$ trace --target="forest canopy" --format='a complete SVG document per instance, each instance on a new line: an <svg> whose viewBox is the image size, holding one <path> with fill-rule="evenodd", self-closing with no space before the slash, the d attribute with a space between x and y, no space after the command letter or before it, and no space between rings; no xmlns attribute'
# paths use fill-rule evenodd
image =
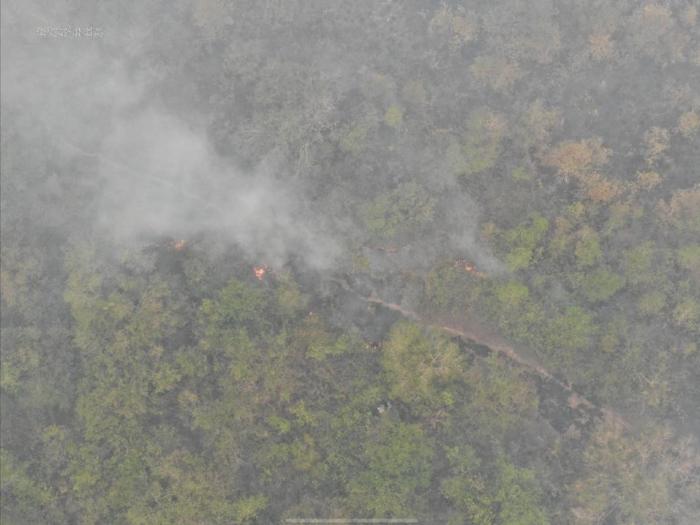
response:
<svg viewBox="0 0 700 525"><path fill-rule="evenodd" d="M0 297L0 520L4 524L265 524L356 520L454 525L695 525L700 519L700 18L694 0L521 0L469 1L185 0L106 3L9 0L2 5L2 89Z"/></svg>

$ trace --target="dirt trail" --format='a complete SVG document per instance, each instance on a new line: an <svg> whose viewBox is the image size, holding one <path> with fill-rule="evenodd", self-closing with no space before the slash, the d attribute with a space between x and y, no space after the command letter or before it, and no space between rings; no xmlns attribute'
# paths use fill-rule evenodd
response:
<svg viewBox="0 0 700 525"><path fill-rule="evenodd" d="M426 319L416 312L404 308L398 304L384 301L373 293L368 297L361 296L368 303L380 305L390 310L398 312L406 318L438 329L455 336L464 338L489 348L493 351L507 358L544 379L552 382L569 394L568 403L573 408L581 406L591 410L598 410L606 417L627 428L631 427L620 414L609 408L599 406L576 392L571 385L557 378L540 365L529 360L518 354L514 348L495 336L484 335L479 331L462 329L452 326L436 323ZM473 354L479 357L477 353Z"/></svg>
<svg viewBox="0 0 700 525"><path fill-rule="evenodd" d="M368 297L349 289L368 303L377 304L399 313L403 316L427 326L432 326L452 335L464 338L489 348L493 351L508 358L522 367L557 385L569 394L568 402L571 407L583 406L591 410L598 410L606 417L628 428L631 427L620 414L609 408L599 406L577 393L570 384L564 382L554 376L543 367L522 356L511 346L495 335L485 335L482 331L462 329L444 324L439 324L424 318L416 312L403 308L398 304L385 301L378 297L373 293ZM97 159L112 167L134 173L132 169L125 165L112 159L107 158L98 153L89 152L63 139L62 142L75 152L79 154ZM184 196L201 202L205 206L220 212L220 209L207 200L198 195L182 190L166 179L150 174L145 175L154 182L179 190ZM347 283L339 283L343 288L348 289Z"/></svg>

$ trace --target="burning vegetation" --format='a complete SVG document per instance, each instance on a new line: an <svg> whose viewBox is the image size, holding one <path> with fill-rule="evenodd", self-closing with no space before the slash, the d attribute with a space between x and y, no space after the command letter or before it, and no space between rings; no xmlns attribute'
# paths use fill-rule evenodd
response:
<svg viewBox="0 0 700 525"><path fill-rule="evenodd" d="M184 250L187 246L187 241L183 239L178 239L180 240L174 240L172 243L172 247L175 251L180 252Z"/></svg>
<svg viewBox="0 0 700 525"><path fill-rule="evenodd" d="M254 266L253 270L255 276L257 280L262 281L263 281L265 277L269 270L269 268L265 265L260 265L258 266Z"/></svg>
<svg viewBox="0 0 700 525"><path fill-rule="evenodd" d="M470 261L463 259L457 259L454 264L454 266L463 270L478 278L485 278L488 276L484 273L479 271L474 263Z"/></svg>

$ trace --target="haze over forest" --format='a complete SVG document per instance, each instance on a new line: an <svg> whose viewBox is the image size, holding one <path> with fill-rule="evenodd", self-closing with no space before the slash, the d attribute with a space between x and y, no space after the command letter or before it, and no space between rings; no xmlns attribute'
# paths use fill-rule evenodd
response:
<svg viewBox="0 0 700 525"><path fill-rule="evenodd" d="M700 5L694 0L474 0L465 1L193 0L107 2L6 0L1 6L1 201L0 520L4 524L261 524L363 521L447 525L696 525L700 519Z"/></svg>

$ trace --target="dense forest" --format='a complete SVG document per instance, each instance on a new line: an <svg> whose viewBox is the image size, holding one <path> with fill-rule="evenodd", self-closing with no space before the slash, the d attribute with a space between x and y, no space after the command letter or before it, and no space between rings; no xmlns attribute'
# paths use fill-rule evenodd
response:
<svg viewBox="0 0 700 525"><path fill-rule="evenodd" d="M2 525L71 524L260 524L322 522L424 523L430 525L696 525L700 520L700 7L695 0L351 0L155 0L115 2L8 0L2 6L2 180L0 441Z"/></svg>

